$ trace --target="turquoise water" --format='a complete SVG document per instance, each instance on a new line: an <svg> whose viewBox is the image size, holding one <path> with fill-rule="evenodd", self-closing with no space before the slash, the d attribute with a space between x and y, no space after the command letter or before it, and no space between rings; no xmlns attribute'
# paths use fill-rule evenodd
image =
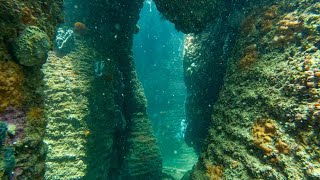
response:
<svg viewBox="0 0 320 180"><path fill-rule="evenodd" d="M134 37L133 52L138 76L143 86L146 96L148 104L148 114L153 125L153 129L157 138L163 160L163 165L165 169L174 169L181 175L188 170L191 170L192 166L196 163L197 157L192 148L187 146L184 140L184 135L186 128L185 103L186 95L186 88L184 84L183 73L183 50L184 34L176 30L173 24L166 20L162 19L161 15L157 10L155 4L151 1L144 1L144 7L140 13L140 19L138 23L140 30Z"/></svg>

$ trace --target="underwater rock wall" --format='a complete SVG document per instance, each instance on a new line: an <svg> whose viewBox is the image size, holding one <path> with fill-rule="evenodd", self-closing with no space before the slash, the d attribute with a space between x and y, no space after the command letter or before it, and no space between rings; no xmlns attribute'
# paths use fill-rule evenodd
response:
<svg viewBox="0 0 320 180"><path fill-rule="evenodd" d="M122 178L127 179L135 178L140 179L161 179L162 173L162 160L160 156L160 152L158 147L152 130L150 121L147 115L146 108L146 100L143 91L142 87L137 77L133 64L134 64L132 56L126 58L129 60L127 68L121 68L124 76L124 82L125 86L124 93L124 108L123 110L125 117L127 125L127 135L125 145L124 144L126 156L124 159L123 170L124 174Z"/></svg>
<svg viewBox="0 0 320 180"><path fill-rule="evenodd" d="M139 17L139 13L143 4L143 0L138 1L122 2L111 2L103 7L103 3L95 5L90 4L97 7L91 8L105 13L92 21L93 25L97 26L95 42L101 45L96 47L102 52L107 48L108 56L115 65L113 77L114 81L115 111L116 124L115 141L118 143L113 146L117 149L116 156L118 163L112 166L111 172L113 177L119 176L124 179L137 179L141 178L160 179L161 175L162 164L159 149L152 131L150 123L146 113L146 101L142 87L137 77L135 70L132 53L133 34L138 32L137 24ZM95 11L91 13L97 13Z"/></svg>
<svg viewBox="0 0 320 180"><path fill-rule="evenodd" d="M234 21L231 19L240 19L238 12L247 12L249 8L253 7L257 5L267 3L275 0L228 0L224 1L220 0L203 0L199 1L195 0L154 0L155 4L157 5L157 9L161 12L165 19L170 21L175 24L175 28L180 31L186 34L193 33L199 33L203 31L213 21L223 18L229 18L229 20Z"/></svg>
<svg viewBox="0 0 320 180"><path fill-rule="evenodd" d="M117 2L99 1L100 2L84 1L80 3L68 1L68 7L78 7L72 12L65 13L76 15L71 18L66 16L68 22L61 27L66 29L70 28L74 30L73 36L74 48L56 54L63 57L56 61L50 61L43 67L48 81L51 79L57 82L45 91L48 98L46 102L48 109L46 113L48 117L47 135L45 141L48 145L48 155L46 160L47 166L45 178L74 179L160 179L162 174L162 164L159 150L146 113L146 102L143 90L136 75L131 51L132 45L133 33L138 30L136 24L143 1ZM75 72L75 80L71 81L67 73L64 81L60 78L62 73L55 72L55 70ZM78 24L86 30L80 33L75 30ZM63 109L49 108L58 104L64 105ZM81 98L79 103L71 103L77 101ZM75 21L74 28L71 21ZM71 85L71 89L65 88ZM61 152L62 148L66 153ZM67 114L71 114L71 119Z"/></svg>
<svg viewBox="0 0 320 180"><path fill-rule="evenodd" d="M272 0L262 2L258 1L235 1L231 0L230 2L210 1L211 2L199 1L195 2L187 1L182 2L174 1L170 3L162 1L156 1L159 11L163 13L164 17L174 23L177 29L187 33L184 44L184 73L185 83L187 87L186 111L187 129L185 139L189 145L194 147L196 151L200 151L207 133L210 123L212 107L216 101L222 85L228 59L236 37L239 32L239 27L246 14L263 5L272 2ZM209 19L201 17L203 16L210 17Z"/></svg>
<svg viewBox="0 0 320 180"><path fill-rule="evenodd" d="M62 7L63 1L55 1L51 0L41 1L0 0L0 67L1 71L0 76L0 120L6 130L4 134L6 141L1 141L0 148L0 179L5 179L9 178L18 179L38 179L42 177L44 173L44 166L45 148L42 142L45 131L45 120L43 117L43 106L42 81L43 75L40 70L40 65L44 63L46 59L44 56L51 47L51 42L54 36L56 25L63 20ZM41 54L33 54L38 51ZM31 64L28 63L32 60Z"/></svg>
<svg viewBox="0 0 320 180"><path fill-rule="evenodd" d="M211 124L206 142L197 164L194 168L191 179L217 179L221 178L230 179L316 179L320 178L319 147L319 85L318 81L319 73L319 47L320 33L319 29L320 15L320 2L313 0L305 0L303 1L281 1L256 9L246 16L240 25L240 32L227 64L227 70L224 79L224 85L213 108Z"/></svg>
<svg viewBox="0 0 320 180"><path fill-rule="evenodd" d="M63 19L67 22L59 27L58 37L54 38L56 27L63 20L62 11L63 1L23 1L8 1L0 0L0 68L4 73L0 73L0 143L0 178L29 179L119 179L137 179L141 178L160 179L162 172L162 164L159 150L146 113L146 103L143 91L135 73L131 51L133 34L140 30L136 25L143 2L142 0L128 2L118 1L86 1L78 2L66 1L66 9L71 11L65 14L71 16ZM47 60L46 51L52 48L54 43L56 52L50 52ZM71 29L68 39L61 39L66 31ZM42 63L44 67L40 70Z"/></svg>
<svg viewBox="0 0 320 180"><path fill-rule="evenodd" d="M227 24L228 23L226 18L220 18L215 21L211 22L209 26L201 33L197 34L190 34L186 35L184 45L184 56L183 60L184 70L184 78L187 89L186 108L186 121L187 127L185 135L185 139L189 146L194 147L196 151L200 152L204 140L207 135L207 131L210 124L211 114L212 108L218 97L220 89L223 84L223 78L225 73L227 61L229 54L234 42L234 38L237 31Z"/></svg>
<svg viewBox="0 0 320 180"><path fill-rule="evenodd" d="M157 9L161 12L164 17L170 21L175 24L176 29L185 33L194 33L201 32L213 19L217 18L220 14L225 8L225 2L218 0L204 0L200 1L194 0L155 0L156 6L157 4Z"/></svg>

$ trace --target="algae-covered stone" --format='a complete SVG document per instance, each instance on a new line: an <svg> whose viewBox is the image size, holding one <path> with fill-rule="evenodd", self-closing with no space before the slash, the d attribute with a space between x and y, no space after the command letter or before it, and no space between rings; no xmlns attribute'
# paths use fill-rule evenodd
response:
<svg viewBox="0 0 320 180"><path fill-rule="evenodd" d="M44 64L47 58L47 53L50 49L51 43L50 45L50 40L47 34L36 26L29 26L23 31L17 39L14 44L14 53L16 57L20 64L27 66L32 66L39 65Z"/></svg>

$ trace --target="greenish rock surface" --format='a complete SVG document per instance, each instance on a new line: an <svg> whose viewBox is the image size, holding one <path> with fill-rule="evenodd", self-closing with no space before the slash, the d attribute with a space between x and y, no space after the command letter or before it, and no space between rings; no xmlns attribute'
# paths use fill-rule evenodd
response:
<svg viewBox="0 0 320 180"><path fill-rule="evenodd" d="M227 70L224 79L224 85L213 108L210 130L206 139L206 143L200 156L198 164L193 169L191 179L218 179L222 178L229 179L316 179L320 178L319 149L319 74L319 55L318 44L320 35L316 24L320 21L319 2L313 0L301 1L282 1L255 9L241 23L239 35L232 51L232 56L228 57Z"/></svg>
<svg viewBox="0 0 320 180"><path fill-rule="evenodd" d="M123 103L124 111L123 111L126 122L127 134L126 140L124 145L125 149L126 157L124 158L123 169L124 174L123 178L128 179L140 179L144 178L149 179L161 179L162 173L162 160L160 156L160 151L151 127L151 124L146 111L146 99L141 85L138 79L134 68L132 56L128 56L124 61L127 62L127 66L120 69L123 74L124 78L124 105Z"/></svg>
<svg viewBox="0 0 320 180"><path fill-rule="evenodd" d="M5 147L3 151L4 151L3 156L3 160L4 166L3 164L4 172L4 173L9 175L10 177L12 173L12 171L16 163L14 155L14 149L11 147Z"/></svg>
<svg viewBox="0 0 320 180"><path fill-rule="evenodd" d="M90 31L84 36L75 36L75 48L64 56L59 58L54 53L50 52L47 63L43 65L44 79L46 83L46 109L45 114L48 122L45 142L48 146L48 154L47 152L45 178L72 179L139 179L143 178L154 179L160 179L162 166L159 150L146 113L146 103L144 94L134 68L131 49L134 29L138 20L139 12L143 2L139 1L118 2L101 1L97 4L90 1L84 1L74 4L69 0L66 7L79 6L77 10L66 13L76 15L67 17L75 20L83 15L82 9L90 15L85 19ZM96 25L100 28L89 28Z"/></svg>
<svg viewBox="0 0 320 180"><path fill-rule="evenodd" d="M39 31L50 45L55 33L56 25L63 20L62 12L63 4L63 0L47 0L43 1L23 0L0 0L0 61L3 62L15 60L14 46L24 29L31 27L32 31ZM39 179L43 178L44 169L45 149L42 142L44 135L44 126L36 123L32 125L32 123L27 122L17 126L15 133L4 133L7 137L6 141L1 143L3 148L1 151L0 164L3 164L4 148L12 148L15 160L15 166L5 173L0 167L0 179L32 179ZM43 103L42 82L43 75L40 71L40 66L34 66L30 67L25 65L17 66L22 72L17 77L14 72L5 78L9 81L18 78L23 84L23 92L20 92L24 99L20 101L21 105L17 110L20 111L18 118L25 118L26 113L33 107L42 108ZM16 116L16 114L1 112L2 116L12 117ZM44 62L47 57L41 58L37 60L31 59L33 62ZM26 50L19 53L37 53L35 50ZM17 94L7 94L8 98L16 99ZM2 84L2 88L11 88L9 84ZM19 54L23 57L29 57L34 55L23 54ZM23 59L27 64L29 59ZM36 118L38 123L43 121ZM32 39L29 43L34 43ZM9 73L11 69L7 69Z"/></svg>
<svg viewBox="0 0 320 180"><path fill-rule="evenodd" d="M26 28L25 28L16 40L14 44L14 52L15 56L21 65L28 66L32 66L39 65L44 64L47 58L47 54L50 49L51 45L51 42L47 34L39 28L35 26L30 26Z"/></svg>
<svg viewBox="0 0 320 180"><path fill-rule="evenodd" d="M14 154L14 148L10 146L5 146L1 145L0 148L0 178L2 178L2 179L6 177L12 177L13 171L13 169L16 164L16 162Z"/></svg>
<svg viewBox="0 0 320 180"><path fill-rule="evenodd" d="M89 114L89 92L91 88L91 83L93 76L93 59L90 55L91 49L86 47L82 44L78 44L79 48L66 56L60 58L56 56L54 52L50 52L47 63L43 66L42 70L44 74L45 83L46 87L44 92L46 97L45 104L46 108L45 115L47 123L44 141L48 149L45 162L46 166L45 179L63 179L67 178L74 179L81 179L86 175L87 165L85 162L87 147L87 141L90 134L87 124L86 119Z"/></svg>
<svg viewBox="0 0 320 180"><path fill-rule="evenodd" d="M185 36L183 65L184 67L184 78L187 89L187 96L185 104L186 112L186 121L187 127L185 135L185 139L189 146L194 147L199 152L207 135L211 120L211 112L214 104L218 98L220 90L223 85L223 78L225 74L227 59L234 43L235 35L238 31L229 26L226 19L221 19L216 21L211 22L209 26L201 33L197 34L189 34Z"/></svg>

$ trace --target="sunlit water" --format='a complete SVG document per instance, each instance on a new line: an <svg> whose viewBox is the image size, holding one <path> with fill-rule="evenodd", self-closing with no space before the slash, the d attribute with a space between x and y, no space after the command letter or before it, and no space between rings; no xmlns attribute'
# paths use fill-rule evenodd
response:
<svg viewBox="0 0 320 180"><path fill-rule="evenodd" d="M186 89L183 78L182 54L184 34L176 31L173 24L167 21L162 19L153 2L146 0L140 15L140 19L138 24L140 28L139 33L135 36L134 41L133 53L139 78L143 85L148 102L148 113L150 118L159 144L163 159L164 172L165 171L184 172L191 169L197 159L197 157L192 148L188 147L184 141L185 121L185 104Z"/></svg>

